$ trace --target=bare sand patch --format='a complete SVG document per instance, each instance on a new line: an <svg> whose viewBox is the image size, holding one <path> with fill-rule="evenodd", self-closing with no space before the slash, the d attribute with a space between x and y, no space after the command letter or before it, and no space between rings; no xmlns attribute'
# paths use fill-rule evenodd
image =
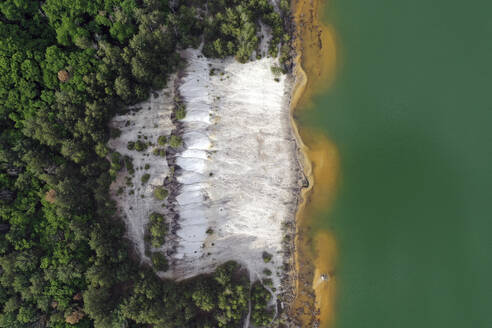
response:
<svg viewBox="0 0 492 328"><path fill-rule="evenodd" d="M135 244L143 260L149 260L145 255L144 237L149 214L153 212L163 212L162 203L152 197L153 188L163 184L166 177L171 175L169 163L175 164L176 185L165 205L170 234L164 246L158 250L164 253L170 261L170 269L160 276L178 280L213 271L217 266L229 260L235 260L249 270L251 280L266 278L263 270L268 269L272 272L273 287L268 289L276 296L282 291L281 281L285 273L284 260L289 257L285 245L291 244L283 238L292 230L302 178L302 169L297 159L298 149L290 121L290 103L293 79L290 75L275 76L270 67L278 63L276 59L266 58L242 64L231 58L223 60L207 59L197 50L187 50L182 53L187 58L187 66L178 78L173 78L166 89L159 92L157 97L139 105L141 110L116 117L111 124L122 131L121 136L110 141L109 146L123 155L132 156L135 168L133 195L128 190L117 196L118 191L126 182L126 172L121 172L111 189L128 227L128 236ZM168 135L177 128L184 144L171 157L163 158L152 155L153 146L142 152L127 150L127 141L136 141L139 133L150 143L157 144L158 135ZM186 106L186 117L174 125L171 119L175 90ZM142 185L139 180L145 172L151 175L149 183ZM267 264L263 258L264 251L272 256ZM149 170L139 169L150 163ZM175 221L168 217L180 215Z"/></svg>
<svg viewBox="0 0 492 328"><path fill-rule="evenodd" d="M173 79L171 79L167 88L158 92L146 101L137 105L125 115L116 116L111 123L111 127L120 129L121 135L117 138L111 139L108 144L110 148L118 152L122 155L126 155L132 158L135 173L132 178L125 169L119 173L116 180L111 184L111 191L113 198L117 201L119 214L124 219L127 226L127 236L134 244L142 259L149 262L149 258L145 254L144 236L146 231L146 226L149 222L149 215L153 212L165 212L161 201L156 200L152 195L154 188L163 184L164 180L169 174L169 168L165 157L156 156L151 153L155 147L150 146L144 151L129 150L127 146L128 142L140 141L157 145L157 140L160 135L169 135L174 128L170 117L173 106ZM144 174L150 174L150 180L143 185L140 180ZM132 185L126 184L129 177ZM146 163L150 168L145 169Z"/></svg>
<svg viewBox="0 0 492 328"><path fill-rule="evenodd" d="M265 267L276 273L272 277L275 288L279 289L282 272L284 223L293 221L296 209L300 170L296 157L297 147L290 125L289 102L292 83L286 75L280 76L278 83L270 69L276 60L267 58L244 64L238 63L232 59L214 60L204 58L198 51L187 50L188 66L178 89L187 106L187 115L183 122L183 131L186 150L178 156L177 163L183 170L178 174L178 180L183 186L178 197L180 219L179 244L169 276L180 279L211 271L218 265L228 260L236 260L248 269L252 279L260 278ZM271 262L265 264L262 255L265 251L273 255Z"/></svg>

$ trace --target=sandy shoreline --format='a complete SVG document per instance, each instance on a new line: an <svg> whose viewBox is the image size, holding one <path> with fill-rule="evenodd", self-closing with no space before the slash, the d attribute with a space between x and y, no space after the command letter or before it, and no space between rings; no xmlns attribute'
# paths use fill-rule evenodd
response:
<svg viewBox="0 0 492 328"><path fill-rule="evenodd" d="M295 244L296 250L295 257L297 278L296 283L296 294L291 313L303 326L331 326L334 319L334 301L336 285L335 273L336 246L335 239L328 232L315 235L311 232L312 217L318 209L330 203L332 199L338 174L338 153L335 146L322 135L295 127L296 132L304 160L304 173L309 181L309 187L302 190L302 201L296 216L296 237ZM297 55L295 59L297 86L295 92L292 110L303 110L309 107L310 100L320 86L327 88L333 81L335 74L335 65L336 61L335 42L333 30L323 24L318 16L322 11L323 0L295 0L292 4L293 15L296 28L295 48ZM328 281L320 279L323 273L329 277Z"/></svg>

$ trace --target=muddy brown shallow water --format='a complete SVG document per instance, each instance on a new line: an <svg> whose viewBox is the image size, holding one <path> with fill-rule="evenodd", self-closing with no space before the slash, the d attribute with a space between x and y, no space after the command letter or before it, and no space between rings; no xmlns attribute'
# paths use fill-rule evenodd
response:
<svg viewBox="0 0 492 328"><path fill-rule="evenodd" d="M296 296L292 309L292 315L301 323L302 327L311 327L319 325L330 325L334 318L334 304L336 281L335 273L336 243L333 235L326 231L319 233L312 231L313 219L321 208L325 208L332 201L337 182L338 172L338 152L335 146L321 133L297 124L298 137L304 154L304 164L305 174L309 181L309 187L303 190L303 202L300 206L297 214L296 263L297 276L296 285ZM329 87L335 78L336 50L335 36L332 28L323 24L318 16L322 11L323 0L295 0L291 2L296 30L295 36L296 60L296 73L297 83L292 102L294 118L311 107L311 98L321 91L318 86Z"/></svg>

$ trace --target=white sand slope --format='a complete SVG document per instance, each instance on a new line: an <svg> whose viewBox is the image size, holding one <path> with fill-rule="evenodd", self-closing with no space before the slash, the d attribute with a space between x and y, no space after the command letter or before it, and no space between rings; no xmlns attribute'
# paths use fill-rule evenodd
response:
<svg viewBox="0 0 492 328"><path fill-rule="evenodd" d="M262 271L267 267L275 273L281 273L282 253L283 223L294 219L298 193L299 169L296 158L296 146L290 124L289 104L291 85L284 74L277 83L270 69L276 60L267 58L244 64L237 63L232 58L224 61L205 59L197 50L187 50L188 66L179 88L187 106L187 115L184 121L185 150L176 162L184 170L177 176L183 187L178 197L181 228L178 232L179 239L178 248L172 270L165 275L178 279L188 278L197 274L211 271L218 265L228 260L236 260L249 269L252 280L263 276ZM271 263L265 264L261 256L264 251L273 255ZM278 288L280 281L278 274L273 274L274 286ZM207 235L209 227L214 231ZM209 75L212 68L216 74Z"/></svg>
<svg viewBox="0 0 492 328"><path fill-rule="evenodd" d="M161 250L168 256L171 266L169 271L159 275L179 280L212 271L227 260L235 260L249 270L252 280L266 277L262 272L266 267L274 273L271 278L279 294L283 261L282 244L285 222L294 222L301 172L297 159L297 149L290 121L289 105L292 82L290 77L283 75L276 82L270 68L277 60L266 58L241 65L233 59L221 60L206 59L198 50L187 50L182 54L189 60L184 75L178 83L180 93L186 105L187 116L182 121L182 133L184 144L176 156L176 163L180 168L175 175L181 186L172 207L179 213L178 225L169 227L174 232ZM143 237L149 214L154 211L163 213L162 202L155 201L152 196L153 187L162 184L169 171L166 158L152 156L152 146L145 152L127 151L127 141L136 141L139 131L155 144L159 135L169 135L174 127L170 119L173 95L171 82L169 88L159 93L159 97L141 105L142 109L134 115L126 115L115 118L111 124L122 129L122 135L109 143L112 148L133 157L135 167L143 167L146 162L151 164L150 171L138 170L134 179L135 195L128 195L128 189L123 195L115 197L128 226L128 235L145 261ZM126 182L122 172L112 187L113 193ZM145 173L151 173L151 180L145 186L140 186L140 177ZM264 263L262 256L263 251L272 254L271 263ZM132 123L125 127L127 121Z"/></svg>

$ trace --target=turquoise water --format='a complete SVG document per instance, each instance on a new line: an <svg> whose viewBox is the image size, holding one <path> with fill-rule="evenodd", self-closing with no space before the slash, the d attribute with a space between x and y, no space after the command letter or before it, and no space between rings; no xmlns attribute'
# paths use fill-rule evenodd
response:
<svg viewBox="0 0 492 328"><path fill-rule="evenodd" d="M341 184L333 210L320 218L320 226L334 231L340 251L338 269L337 328L430 327L436 328L492 327L492 8L492 1L461 1L429 0L403 1L331 0L326 9L327 22L333 25L337 35L339 62L335 84L315 100L315 109L302 114L301 124L322 129L339 148L341 159Z"/></svg>

